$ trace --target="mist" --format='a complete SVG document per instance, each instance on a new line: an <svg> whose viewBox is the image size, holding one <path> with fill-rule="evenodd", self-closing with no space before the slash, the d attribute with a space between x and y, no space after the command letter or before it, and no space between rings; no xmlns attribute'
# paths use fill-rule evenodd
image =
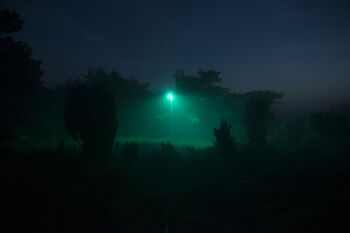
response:
<svg viewBox="0 0 350 233"><path fill-rule="evenodd" d="M337 42L344 31L344 24L333 18L323 27L330 29L332 25L338 25L335 36L326 41L322 30L314 29L315 36L304 36L315 19L304 18L306 26L300 31L292 26L289 16L293 18L301 12L311 12L317 20L319 12L325 12L325 6L321 4L316 10L308 5L287 6L271 0L264 4L253 1L227 4L237 12L250 12L248 22L242 13L232 17L239 20L242 34L235 42L244 46L246 50L238 50L241 58L229 59L231 52L220 44L228 40L220 27L208 36L204 26L212 29L221 24L228 11L215 3L199 5L199 13L190 9L198 5L191 2L185 10L176 3L123 5L119 3L120 22L103 24L113 31L107 36L106 28L100 30L97 37L95 30L101 19L94 21L102 12L112 18L114 3L93 8L88 0L83 11L73 14L76 4L62 16L66 3L50 5L37 2L32 4L15 2L8 5L20 10L23 15L13 10L0 10L0 201L3 223L0 227L1 232L221 232L308 232L349 232L350 122L350 105L346 54L348 46ZM293 33L293 27L297 35L294 39L306 46L294 47L293 38L289 50L271 37L282 38ZM250 31L262 36L253 47L243 42ZM184 27L175 39L166 36L170 32L164 28L171 21L176 29ZM267 26L264 34L255 23L261 18L273 22L273 30ZM221 16L215 22L204 16L212 10ZM147 29L164 39L163 43L154 42ZM346 18L341 4L336 6L340 18ZM114 64L114 52L124 58ZM120 38L115 37L113 27L119 28ZM174 43L170 48L166 45L174 40L187 43ZM183 38L183 32L197 32ZM42 15L36 15L37 10L46 9ZM174 8L185 14L178 17ZM184 19L192 19L186 28ZM133 19L135 11L143 14ZM87 19L85 13L96 12ZM309 44L312 38L320 38L314 43ZM278 21L281 16L286 27ZM110 46L114 38L117 45ZM206 18L203 25L197 22Z"/></svg>

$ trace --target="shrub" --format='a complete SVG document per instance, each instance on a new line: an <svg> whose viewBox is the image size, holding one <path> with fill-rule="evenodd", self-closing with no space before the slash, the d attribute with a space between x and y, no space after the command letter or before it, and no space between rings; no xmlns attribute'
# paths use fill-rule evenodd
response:
<svg viewBox="0 0 350 233"><path fill-rule="evenodd" d="M306 126L304 120L301 118L299 118L295 117L297 118L292 118L287 121L285 125L289 144L294 147L296 146L300 143L300 139L306 134Z"/></svg>
<svg viewBox="0 0 350 233"><path fill-rule="evenodd" d="M122 161L123 159L126 165L126 166L130 168L135 162L136 160L139 156L139 145L134 142L126 142L123 147L123 150Z"/></svg>
<svg viewBox="0 0 350 233"><path fill-rule="evenodd" d="M224 120L222 118L220 121L220 127L218 128L213 128L213 132L216 140L215 143L215 147L222 153L227 155L228 154L232 154L235 150L235 143L233 138L231 135L231 129L232 125Z"/></svg>
<svg viewBox="0 0 350 233"><path fill-rule="evenodd" d="M330 143L333 143L343 141L347 137L349 126L349 120L347 115L343 113L339 113L331 111L326 111L324 112L314 112L310 114L309 119L310 126L313 131L327 138Z"/></svg>
<svg viewBox="0 0 350 233"><path fill-rule="evenodd" d="M71 89L66 97L64 115L65 125L72 138L76 140L81 146L86 156L92 159L99 159L106 158L110 152L114 143L114 139L117 131L118 123L116 118L114 98L112 94L103 86L94 86L89 88L83 84L78 84Z"/></svg>

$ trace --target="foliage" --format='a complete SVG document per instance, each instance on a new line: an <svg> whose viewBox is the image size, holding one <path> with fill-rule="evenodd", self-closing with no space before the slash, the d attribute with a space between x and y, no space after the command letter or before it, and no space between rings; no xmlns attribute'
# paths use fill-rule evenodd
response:
<svg viewBox="0 0 350 233"><path fill-rule="evenodd" d="M0 35L3 34L13 34L13 33L21 30L22 29L23 21L16 12L12 11L11 13L9 10L3 10L1 11L0 12Z"/></svg>
<svg viewBox="0 0 350 233"><path fill-rule="evenodd" d="M104 156L108 155L112 148L117 130L118 122L116 118L115 105L113 95L108 91L106 87L98 85L92 87L88 87L83 84L79 84L71 89L66 98L65 108L64 113L65 125L72 138L79 142L87 156L94 159L98 159L99 156Z"/></svg>
<svg viewBox="0 0 350 233"><path fill-rule="evenodd" d="M348 199L350 192L348 187L350 158L348 147L342 147L328 151L319 148L297 151L268 150L258 153L239 147L240 159L225 157L218 159L218 154L215 150L207 149L185 154L183 159L172 159L156 150L139 154L132 169L121 169L125 165L116 160L104 165L103 172L97 173L85 168L77 158L77 154L65 150L62 154L54 150L22 153L2 151L0 167L3 177L1 206L4 213L2 228L2 232L38 232L62 232L62 229L70 229L75 232L164 232L165 223L169 221L169 231L174 232L306 232L349 232L348 217Z"/></svg>
<svg viewBox="0 0 350 233"><path fill-rule="evenodd" d="M173 155L177 155L177 153L175 149L175 146L173 145L169 142L161 142L160 145L161 150L160 150L162 155L169 156Z"/></svg>
<svg viewBox="0 0 350 233"><path fill-rule="evenodd" d="M283 98L283 93L279 93L272 91L252 91L245 94L245 101L244 122L246 127L246 131L249 138L251 144L260 146L265 144L270 121L274 114L272 106L277 103L277 100Z"/></svg>
<svg viewBox="0 0 350 233"><path fill-rule="evenodd" d="M24 104L27 99L29 98L42 87L42 83L41 79L43 72L40 67L41 62L31 58L32 53L30 47L26 44L22 42L16 42L10 37L3 38L0 38L0 65L1 63L0 71L1 81L0 85L1 91L1 101L2 103L6 102L12 105Z"/></svg>
<svg viewBox="0 0 350 233"><path fill-rule="evenodd" d="M139 132L139 125L148 126L146 120L151 118L151 114L150 109L146 107L147 102L155 95L148 90L148 84L139 82L136 78L125 78L119 73L113 70L110 73L103 68L94 69L90 68L84 77L84 81L88 87L98 85L103 85L113 94L114 100L118 110L118 117L121 122L128 122L128 124L121 124L118 131L126 135L137 135Z"/></svg>
<svg viewBox="0 0 350 233"><path fill-rule="evenodd" d="M349 132L349 116L344 113L337 112L331 111L327 111L323 112L312 112L309 117L309 123L312 130L317 133L327 138L330 143L333 143L337 141L343 141Z"/></svg>
<svg viewBox="0 0 350 233"><path fill-rule="evenodd" d="M232 125L224 120L225 119L221 119L220 122L220 127L218 128L213 128L213 132L216 140L215 143L215 147L222 153L226 155L234 153L235 149L235 143L233 138L231 135L231 129Z"/></svg>
<svg viewBox="0 0 350 233"><path fill-rule="evenodd" d="M147 94L148 83L139 83L137 79L133 78L125 78L121 76L121 74L115 71L109 72L105 71L105 69L101 68L95 69L89 68L88 72L85 75L86 82L88 86L99 85L105 85L115 96L116 102L119 104L123 104L126 102L130 103L130 101L139 100Z"/></svg>
<svg viewBox="0 0 350 233"><path fill-rule="evenodd" d="M206 133L208 136L211 135L210 126L216 124L217 120L224 115L224 113L231 109L231 106L227 100L230 98L229 89L221 86L222 82L222 79L219 72L214 70L208 70L206 71L199 69L196 75L187 75L181 70L176 71L174 76L175 80L175 91L180 96L186 99L186 103L182 104L181 108L185 111L189 112L192 116L196 116L197 119L191 119L191 122L198 123L200 118L200 125L208 125Z"/></svg>
<svg viewBox="0 0 350 233"><path fill-rule="evenodd" d="M0 104L4 105L5 104L7 108L16 108L20 105L22 105L37 91L42 87L42 83L41 79L43 72L40 67L41 62L31 58L32 53L31 49L27 44L20 41L16 42L11 36L2 36L0 39L0 78L1 76L0 85ZM11 34L18 31L22 28L23 20L20 19L17 13L5 10L0 12L0 35Z"/></svg>
<svg viewBox="0 0 350 233"><path fill-rule="evenodd" d="M227 92L228 90L227 88L223 88L219 85L222 83L222 79L220 76L220 72L213 70L209 70L205 71L201 69L197 71L198 76L193 76L185 75L183 70L177 70L174 76L175 80L176 93L187 94L204 94L208 96L221 94Z"/></svg>
<svg viewBox="0 0 350 233"><path fill-rule="evenodd" d="M293 117L295 118L288 119L285 125L286 127L287 137L289 142L292 146L296 146L300 141L300 140L306 133L306 125L303 119L299 117Z"/></svg>
<svg viewBox="0 0 350 233"><path fill-rule="evenodd" d="M0 117L0 139L9 137L24 121L28 121L28 117L23 114L24 109L33 106L33 102L39 91L43 88L41 79L43 72L41 69L41 62L31 58L32 54L31 48L25 43L20 41L16 41L9 35L20 30L22 28L23 20L19 18L17 13L6 10L0 12L0 107L2 110Z"/></svg>
<svg viewBox="0 0 350 233"><path fill-rule="evenodd" d="M126 142L122 149L122 162L109 160L109 163L101 163L101 172L95 172L90 168L94 163L82 165L67 139L56 140L53 148L36 151L29 150L21 152L1 147L0 168L3 179L1 185L2 196L0 202L4 216L0 232L61 232L64 228L76 232L160 232L165 229L175 232L349 232L348 219L349 173L349 105L336 105L330 111L310 113L309 120L311 129L337 145L318 145L314 148L304 147L297 151L273 147L256 150L252 145L264 145L274 112L273 107L284 94L271 91L253 91L242 95L230 92L221 86L220 72L199 70L195 76L186 76L182 70L175 74L176 90L185 101L181 107L191 109L184 114L191 127L203 127L216 137L215 148L198 149L193 146L186 146L182 150L169 143L145 145L145 149L133 142ZM64 123L69 133L81 146L87 158L94 162L108 158L113 147L115 136L120 130L116 114L116 105L123 118L122 127L128 127L126 132L139 132L151 126L153 135L162 131L151 119L166 122L169 116L165 114L150 118L163 96L147 91L147 84L139 83L135 78L127 79L115 71L107 72L101 68L88 71L83 82L68 82L53 89L43 88L41 80L42 74L40 61L32 59L31 50L27 44L15 41L10 35L21 29L23 22L15 12L0 11L0 108L0 139L7 133L26 140L26 135L6 131L8 126L19 127L18 122L31 129L33 135L41 131L40 123L54 117L53 126L64 128L59 119L64 109ZM292 144L298 144L306 131L305 121L300 118L292 118L286 122L287 140ZM247 134L252 144L238 147L236 134L243 121L246 127ZM45 108L36 120L21 117L25 110L33 117L38 108ZM202 123L215 122L223 116L231 122L221 119L219 128L211 128L212 124ZM37 105L28 105L28 100L34 96ZM243 156L221 157L217 156L238 154ZM179 124L178 129L184 130Z"/></svg>
<svg viewBox="0 0 350 233"><path fill-rule="evenodd" d="M137 143L133 142L126 142L123 146L123 151L122 158L124 161L127 167L130 168L135 162L139 156L139 147Z"/></svg>

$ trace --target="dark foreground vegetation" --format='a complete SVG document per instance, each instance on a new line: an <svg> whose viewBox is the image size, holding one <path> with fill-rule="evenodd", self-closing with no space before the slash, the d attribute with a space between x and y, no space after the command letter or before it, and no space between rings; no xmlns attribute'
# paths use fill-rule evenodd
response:
<svg viewBox="0 0 350 233"><path fill-rule="evenodd" d="M197 150L189 150L178 153L172 146L165 144L148 152L137 152L140 148L135 144L127 144L120 156L106 163L89 163L80 153L49 151L18 153L1 151L1 210L3 216L2 232L168 232L196 232L349 232L348 220L349 216L349 147L337 148L319 146L296 151L280 151L269 148L258 150L246 147L238 148L235 158L223 157L213 149Z"/></svg>
<svg viewBox="0 0 350 233"><path fill-rule="evenodd" d="M349 222L350 145L349 104L335 104L326 111L311 111L308 115L276 117L275 108L285 95L279 92L257 90L245 93L237 93L221 86L220 72L213 70L199 70L196 75L187 75L179 69L174 75L176 95L169 114L169 102L163 103L164 92L151 92L145 84L140 83L134 78L125 78L115 71L108 72L103 69L90 69L84 77L52 88L45 87L42 83L41 62L31 58L31 50L28 45L13 38L12 34L21 29L23 22L15 12L0 11L0 74L1 80L0 105L1 109L0 128L0 205L2 217L0 232L167 232L279 232L350 232ZM194 145L176 146L166 141L175 142L183 137L193 139L204 137L212 140L213 144L205 148ZM163 143L116 142L116 136L164 137Z"/></svg>

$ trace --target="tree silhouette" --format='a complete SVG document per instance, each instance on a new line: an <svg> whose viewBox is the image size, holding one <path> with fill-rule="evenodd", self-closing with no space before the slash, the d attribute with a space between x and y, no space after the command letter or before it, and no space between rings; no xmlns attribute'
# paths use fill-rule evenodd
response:
<svg viewBox="0 0 350 233"><path fill-rule="evenodd" d="M253 91L245 94L245 103L244 120L247 134L250 140L250 143L257 146L262 146L266 144L266 139L267 133L269 126L270 121L274 114L272 106L277 103L277 100L283 98L283 93L279 93L272 91Z"/></svg>
<svg viewBox="0 0 350 233"><path fill-rule="evenodd" d="M214 70L208 70L206 71L199 69L196 75L187 75L181 70L176 71L174 76L175 80L175 92L181 96L186 98L186 104L183 104L181 108L185 109L187 105L187 111L199 117L202 123L210 126L216 124L218 119L219 119L223 116L224 112L230 110L228 98L229 94L229 89L221 86L222 79L219 72ZM211 134L209 126L207 133Z"/></svg>
<svg viewBox="0 0 350 233"><path fill-rule="evenodd" d="M107 157L111 150L113 145L118 126L118 122L116 118L115 108L115 104L113 96L104 86L98 85L92 87L88 87L83 84L78 84L70 90L66 98L64 114L65 125L72 138L76 140L81 145L84 152L89 159L99 160Z"/></svg>
<svg viewBox="0 0 350 233"><path fill-rule="evenodd" d="M310 114L309 119L310 126L313 131L325 137L331 143L341 142L347 136L349 128L349 119L347 114L338 112L330 111L325 111L323 112L314 112Z"/></svg>
<svg viewBox="0 0 350 233"><path fill-rule="evenodd" d="M146 108L146 104L153 95L148 89L148 84L139 82L136 78L126 78L116 71L109 72L102 68L94 69L90 68L85 76L86 85L88 86L103 85L114 95L115 102L118 107L118 119L122 122L128 122L128 124L123 124L117 129L121 132L134 135L139 133L139 125L146 125L145 121L153 116L153 112L148 113L146 112L151 110Z"/></svg>
<svg viewBox="0 0 350 233"><path fill-rule="evenodd" d="M178 93L187 94L200 94L208 96L226 94L228 89L220 86L222 79L220 76L220 72L213 70L209 70L205 71L200 68L197 73L197 76L187 75L184 74L183 70L177 70L174 76L175 80L176 90Z"/></svg>
<svg viewBox="0 0 350 233"><path fill-rule="evenodd" d="M0 117L0 131L2 131L0 137L6 137L4 131L12 131L11 127L18 125L18 121L23 118L23 108L30 105L38 92L43 87L41 79L43 72L41 69L41 62L31 58L32 53L30 48L26 43L19 41L15 41L10 35L18 31L22 28L23 20L19 18L18 14L7 10L0 11L0 108L2 109L2 113Z"/></svg>
<svg viewBox="0 0 350 233"><path fill-rule="evenodd" d="M0 35L5 34L13 34L13 33L21 30L23 25L23 21L16 12L11 12L8 10L4 10L0 11Z"/></svg>
<svg viewBox="0 0 350 233"><path fill-rule="evenodd" d="M295 118L288 119L285 126L286 126L286 130L288 138L289 144L294 147L298 146L299 143L301 138L306 134L306 125L303 119L299 117L293 117Z"/></svg>
<svg viewBox="0 0 350 233"><path fill-rule="evenodd" d="M116 100L118 104L125 104L126 101L130 105L130 101L141 100L147 93L148 83L139 83L137 79L133 78L125 78L119 73L115 71L110 72L104 71L106 70L102 68L94 69L90 68L85 76L86 82L88 86L99 85L105 85L110 91L114 93Z"/></svg>
<svg viewBox="0 0 350 233"><path fill-rule="evenodd" d="M235 145L233 137L231 135L231 129L232 125L224 120L222 119L221 118L219 128L213 128L213 132L216 140L215 143L215 147L222 153L226 155L231 154L233 153L235 149Z"/></svg>
<svg viewBox="0 0 350 233"><path fill-rule="evenodd" d="M36 92L42 87L42 83L41 79L43 72L40 67L41 62L31 58L31 50L29 46L22 42L16 42L10 37L3 38L0 38L0 77L1 99L4 100L5 98L13 104L24 104L28 98Z"/></svg>
<svg viewBox="0 0 350 233"><path fill-rule="evenodd" d="M5 99L15 105L23 103L34 93L40 88L42 87L42 83L41 79L43 72L40 67L41 62L31 58L32 53L30 48L27 44L20 41L16 42L11 36L6 35L16 32L22 28L23 21L19 17L17 13L6 10L0 12L0 35L5 35L5 36L0 37L0 90L1 100L3 103Z"/></svg>

